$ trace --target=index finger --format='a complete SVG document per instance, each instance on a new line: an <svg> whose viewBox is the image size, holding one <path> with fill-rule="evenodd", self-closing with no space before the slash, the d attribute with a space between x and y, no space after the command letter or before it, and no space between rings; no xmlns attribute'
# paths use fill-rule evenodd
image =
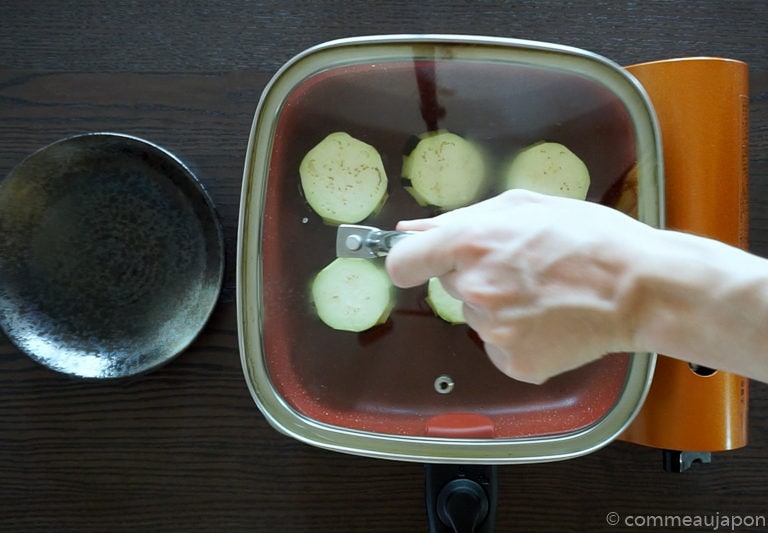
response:
<svg viewBox="0 0 768 533"><path fill-rule="evenodd" d="M419 232L399 240L396 245L392 247L386 259L386 269L391 279L395 285L404 288L416 286L426 282L432 277L440 276L454 270L455 266L455 260L449 245L452 241L450 228L441 226Z"/></svg>
<svg viewBox="0 0 768 533"><path fill-rule="evenodd" d="M482 218L503 214L512 213L514 209L531 203L552 202L551 197L522 190L510 190L497 196L469 206L447 212L432 218L407 221L400 221L397 226L398 230L419 232L401 240L390 251L386 261L386 267L392 282L401 287L412 287L428 281L430 277L441 276L455 270L459 260L457 254L472 236L466 233Z"/></svg>

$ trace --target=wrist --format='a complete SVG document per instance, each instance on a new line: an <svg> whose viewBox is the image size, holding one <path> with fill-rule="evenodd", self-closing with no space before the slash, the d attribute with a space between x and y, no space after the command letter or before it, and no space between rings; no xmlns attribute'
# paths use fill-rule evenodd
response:
<svg viewBox="0 0 768 533"><path fill-rule="evenodd" d="M765 366L757 356L768 338L765 330L768 325L768 276L765 260L719 242L673 231L654 230L652 251L633 264L631 277L632 295L629 312L632 316L634 349L656 352L702 365L748 375L766 375Z"/></svg>
<svg viewBox="0 0 768 533"><path fill-rule="evenodd" d="M654 240L643 255L633 264L632 275L633 300L632 312L635 346L639 349L663 353L675 357L687 358L691 354L679 353L683 348L683 337L690 337L697 320L696 314L711 286L717 282L711 278L717 275L710 272L708 255L696 241L691 241L687 235L654 229Z"/></svg>

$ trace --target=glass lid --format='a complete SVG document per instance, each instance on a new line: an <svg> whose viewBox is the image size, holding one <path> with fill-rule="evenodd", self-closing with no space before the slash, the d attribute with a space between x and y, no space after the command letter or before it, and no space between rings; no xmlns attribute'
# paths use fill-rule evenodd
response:
<svg viewBox="0 0 768 533"><path fill-rule="evenodd" d="M564 147L587 167L590 180L584 199L621 209L652 225L662 225L660 142L652 109L640 85L620 67L594 54L566 47L516 40L447 36L392 36L338 40L303 52L279 71L264 92L251 131L243 185L238 256L238 301L241 353L247 380L262 411L278 429L307 442L343 451L402 459L480 461L548 460L581 454L611 441L629 422L640 405L652 374L652 354L614 354L538 386L521 383L504 376L489 362L475 333L464 324L453 325L438 317L427 301L427 287L393 291L390 309L382 323L358 332L334 329L320 318L310 289L318 273L334 261L337 221L316 207L301 180L303 161L331 135L343 134L378 154L386 189L374 209L360 223L391 230L399 220L432 216L447 209L414 194L407 161L421 140L443 134L455 135L481 158L485 177L475 188L470 203L495 195L510 186L503 177L515 157L532 146L550 142Z"/></svg>

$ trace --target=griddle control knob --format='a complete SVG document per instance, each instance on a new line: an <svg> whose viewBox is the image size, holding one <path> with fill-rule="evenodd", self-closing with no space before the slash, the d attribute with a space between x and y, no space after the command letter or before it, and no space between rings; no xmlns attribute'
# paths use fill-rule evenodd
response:
<svg viewBox="0 0 768 533"><path fill-rule="evenodd" d="M488 515L489 507L488 497L482 486L473 480L465 478L459 478L451 481L442 488L438 496L437 505L438 516L442 522L456 533L472 533L483 523Z"/></svg>

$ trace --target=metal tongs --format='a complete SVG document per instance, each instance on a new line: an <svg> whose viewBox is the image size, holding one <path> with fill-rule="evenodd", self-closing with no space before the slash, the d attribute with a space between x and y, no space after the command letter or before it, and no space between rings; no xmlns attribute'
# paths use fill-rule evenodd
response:
<svg viewBox="0 0 768 533"><path fill-rule="evenodd" d="M386 256L392 247L402 238L410 234L410 232L394 231L386 231L375 227L358 225L343 224L338 227L336 241L336 256L348 258L364 258L368 259Z"/></svg>

